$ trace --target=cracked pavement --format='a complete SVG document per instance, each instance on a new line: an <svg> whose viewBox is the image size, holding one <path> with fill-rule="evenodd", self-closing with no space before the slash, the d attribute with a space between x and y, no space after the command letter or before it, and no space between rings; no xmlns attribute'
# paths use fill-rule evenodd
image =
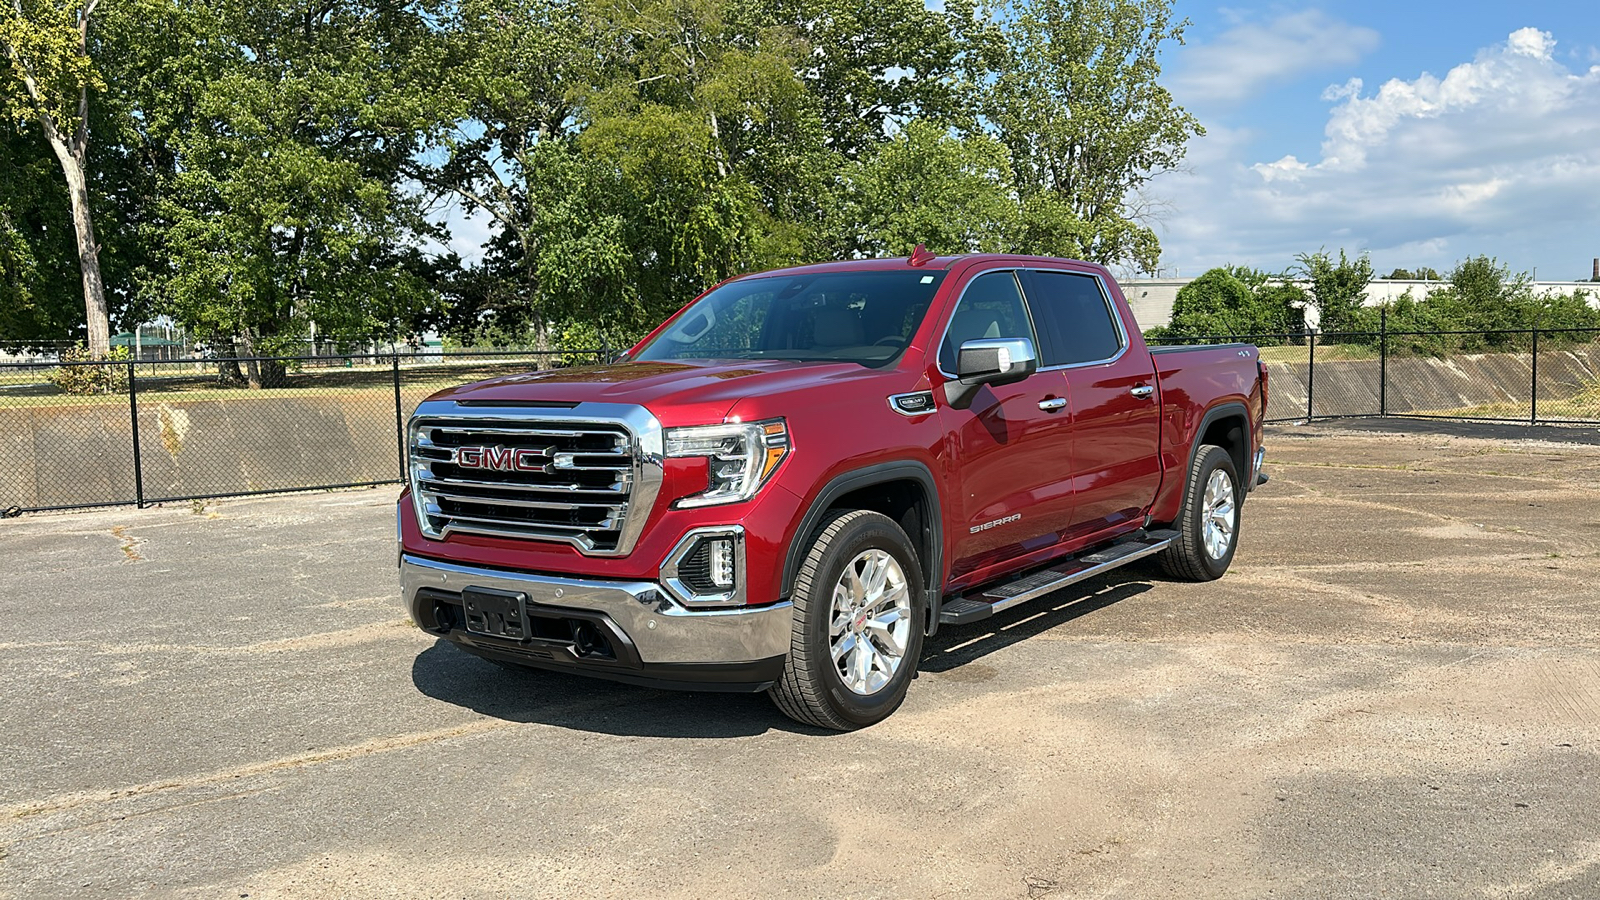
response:
<svg viewBox="0 0 1600 900"><path fill-rule="evenodd" d="M883 725L849 735L822 734L788 722L761 696L667 693L547 673L514 673L464 655L408 626L396 600L391 490L322 493L145 510L113 509L0 521L0 701L0 898L109 897L1236 897L1595 898L1600 884L1600 446L1431 434L1366 434L1346 426L1269 428L1268 484L1249 499L1233 571L1212 585L1168 583L1151 567L1129 568L930 640L907 705Z"/></svg>

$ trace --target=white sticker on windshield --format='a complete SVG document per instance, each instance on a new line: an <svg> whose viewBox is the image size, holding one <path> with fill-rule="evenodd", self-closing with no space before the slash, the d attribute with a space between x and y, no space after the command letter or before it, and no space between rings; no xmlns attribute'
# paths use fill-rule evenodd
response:
<svg viewBox="0 0 1600 900"><path fill-rule="evenodd" d="M921 278L921 283L924 284L932 283L935 276L927 275Z"/></svg>

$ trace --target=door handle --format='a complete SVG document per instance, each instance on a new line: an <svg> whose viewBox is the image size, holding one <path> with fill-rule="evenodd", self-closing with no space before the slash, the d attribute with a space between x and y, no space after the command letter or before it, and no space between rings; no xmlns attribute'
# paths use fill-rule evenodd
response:
<svg viewBox="0 0 1600 900"><path fill-rule="evenodd" d="M1131 388L1130 393L1133 397L1141 399L1149 398L1154 394L1155 388L1149 385L1139 385Z"/></svg>
<svg viewBox="0 0 1600 900"><path fill-rule="evenodd" d="M1068 402L1066 398L1052 398L1038 402L1039 409L1049 412L1057 411L1065 407Z"/></svg>

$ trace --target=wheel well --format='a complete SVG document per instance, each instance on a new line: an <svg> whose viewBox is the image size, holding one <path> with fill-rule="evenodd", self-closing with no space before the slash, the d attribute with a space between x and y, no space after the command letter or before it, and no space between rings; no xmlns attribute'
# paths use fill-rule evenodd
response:
<svg viewBox="0 0 1600 900"><path fill-rule="evenodd" d="M842 494L831 502L828 510L830 514L858 510L870 510L886 515L898 524L916 546L923 573L925 586L932 588L937 582L938 574L932 569L939 557L936 542L938 535L924 486L912 479L899 479L876 483Z"/></svg>
<svg viewBox="0 0 1600 900"><path fill-rule="evenodd" d="M1208 444L1220 447L1229 453L1235 465L1236 471L1241 479L1247 479L1251 471L1249 463L1249 442L1247 437L1246 422L1243 416L1227 415L1208 423L1197 444Z"/></svg>

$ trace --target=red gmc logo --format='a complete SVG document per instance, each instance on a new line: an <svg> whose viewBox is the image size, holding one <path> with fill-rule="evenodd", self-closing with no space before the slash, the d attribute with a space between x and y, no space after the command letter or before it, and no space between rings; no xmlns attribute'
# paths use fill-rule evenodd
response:
<svg viewBox="0 0 1600 900"><path fill-rule="evenodd" d="M456 448L454 462L459 468L512 472L544 473L548 471L548 450L486 446Z"/></svg>

